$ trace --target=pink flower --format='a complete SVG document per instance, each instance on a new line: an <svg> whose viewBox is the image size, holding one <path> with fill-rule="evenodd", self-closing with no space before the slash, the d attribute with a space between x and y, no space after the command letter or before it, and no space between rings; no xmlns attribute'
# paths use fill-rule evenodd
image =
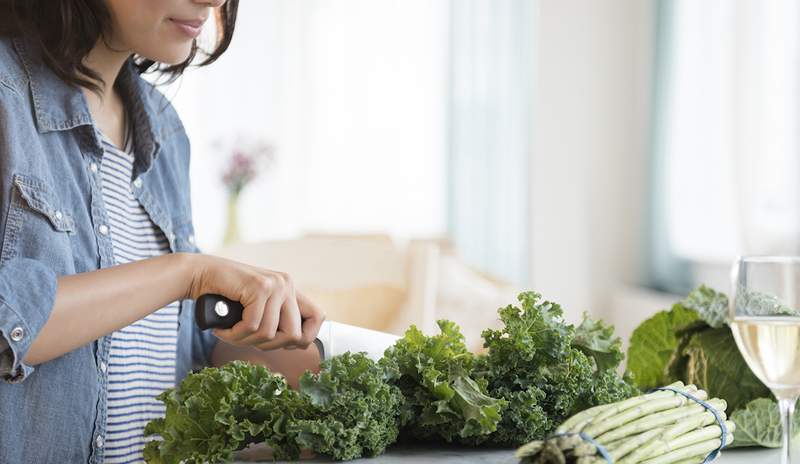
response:
<svg viewBox="0 0 800 464"><path fill-rule="evenodd" d="M245 140L240 136L226 149L222 148L226 145L219 141L214 144L215 147L224 149L228 153L227 166L223 169L222 178L223 183L231 194L239 194L244 187L257 176L260 170L265 168L274 160L274 149L272 145L267 144L262 141Z"/></svg>

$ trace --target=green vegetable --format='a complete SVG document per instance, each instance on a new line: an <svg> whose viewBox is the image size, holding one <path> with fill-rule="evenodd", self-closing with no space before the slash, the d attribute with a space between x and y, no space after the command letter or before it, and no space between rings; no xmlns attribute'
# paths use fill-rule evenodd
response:
<svg viewBox="0 0 800 464"><path fill-rule="evenodd" d="M782 429L779 409L776 401L771 398L759 398L748 403L745 407L733 412L730 417L738 426L736 433L736 447L755 446L777 448L782 445ZM800 415L795 414L794 419L794 430L800 430Z"/></svg>
<svg viewBox="0 0 800 464"><path fill-rule="evenodd" d="M177 388L166 391L158 397L167 405L166 417L149 422L144 433L161 435L162 440L149 442L145 449L146 462L167 464L221 462L233 460L233 452L253 443L263 442L273 450L276 459L297 459L303 447L341 460L380 454L397 439L399 412L402 396L398 389L386 382L392 375L361 353L355 354L346 353L322 363L320 374L305 373L301 378L299 392L290 389L282 377L271 373L264 367L236 361L219 368L208 368L188 376Z"/></svg>
<svg viewBox="0 0 800 464"><path fill-rule="evenodd" d="M680 354L684 359L676 358L676 362L685 362L686 368L680 374L680 378L688 382L692 382L727 401L731 410L736 410L744 406L754 398L765 397L772 395L769 390L751 371L739 352L729 328L724 328L703 330L692 335L686 346Z"/></svg>
<svg viewBox="0 0 800 464"><path fill-rule="evenodd" d="M639 387L643 389L648 389L664 383L668 383L667 366L674 355L681 339L677 333L699 319L697 312L686 308L680 303L673 306L671 310L657 313L634 330L628 351L628 369L632 372Z"/></svg>
<svg viewBox="0 0 800 464"><path fill-rule="evenodd" d="M365 456L372 457L383 453L388 446L396 441L399 429L399 413L403 398L399 389L388 382L394 374L387 371L362 354L345 353L322 363L320 374L305 373L300 380L300 395L311 404L306 418L293 421L288 427L297 437L297 443L318 453L327 455L337 460L348 460Z"/></svg>
<svg viewBox="0 0 800 464"><path fill-rule="evenodd" d="M440 438L446 442L489 434L495 430L500 419L500 412L507 402L487 395L485 383L476 382L470 375L475 356L467 350L458 326L451 322L442 320L438 322L441 333L434 336L426 336L414 326L408 329L404 336L385 352L382 364L389 370L396 369L399 373L397 384L406 399L402 407L401 424L408 433L416 438L425 440Z"/></svg>
<svg viewBox="0 0 800 464"><path fill-rule="evenodd" d="M778 411L769 389L752 373L741 356L730 329L725 323L728 312L728 298L723 294L702 285L670 310L660 312L644 322L634 331L628 352L628 366L640 388L647 389L655 385L677 381L692 383L727 401L732 419L737 425L736 446L780 446ZM746 295L748 307L759 313L759 308L773 308L779 303L773 297L755 292Z"/></svg>
<svg viewBox="0 0 800 464"><path fill-rule="evenodd" d="M484 346L489 351L478 359L475 376L487 380L489 395L507 400L508 404L496 431L485 440L496 444L516 446L532 440L541 438L553 430L556 424L578 411L598 404L616 401L629 397L637 392L628 380L618 375L616 369L623 357L619 338L615 338L611 327L586 317L577 328L564 322L561 307L555 303L541 300L541 295L533 292L519 294L520 307L510 305L498 311L504 326L501 330L487 330L483 332Z"/></svg>
<svg viewBox="0 0 800 464"><path fill-rule="evenodd" d="M727 296L704 285L702 285L689 294L682 304L685 308L695 311L702 320L712 328L720 328L725 326L728 318L729 308L729 302Z"/></svg>
<svg viewBox="0 0 800 464"><path fill-rule="evenodd" d="M701 464L709 453L720 447L722 430L714 415L700 404L674 391L662 390L631 398L618 402L594 407L574 415L557 428L556 433L543 440L531 442L519 448L516 454L522 463L539 464L553 463L572 464L601 464L607 462L598 450L598 446L604 447L610 458L620 464L663 464L676 463ZM733 422L725 420L726 401L718 399L708 399L708 394L692 385L685 386L681 383L676 383L669 386L703 400L718 411L727 428L726 443L731 443L736 426Z"/></svg>
<svg viewBox="0 0 800 464"><path fill-rule="evenodd" d="M593 358L598 370L603 371L617 368L624 358L624 355L621 348L622 343L620 338L614 336L614 327L606 324L599 320L595 321L589 318L588 314L584 313L582 323L576 328L573 345L582 351L588 356Z"/></svg>
<svg viewBox="0 0 800 464"><path fill-rule="evenodd" d="M145 435L160 435L162 440L148 442L144 452L145 459L150 463L177 464L181 462L196 463L230 461L234 451L244 448L249 443L265 440L273 447L278 457L292 458L299 454L299 449L287 428L294 414L306 414L306 407L296 392L290 389L283 378L273 374L263 367L236 361L221 368L207 368L197 373L191 374L176 388L165 391L157 398L166 404L166 414L164 418L152 421L145 427Z"/></svg>
<svg viewBox="0 0 800 464"><path fill-rule="evenodd" d="M145 455L147 462L171 464L230 461L234 452L259 441L269 445L278 459L296 459L303 448L340 460L379 455L400 437L431 441L515 446L548 435L559 422L580 410L597 405L615 402L638 393L629 376L620 376L616 371L623 357L620 339L614 336L612 327L587 317L576 327L563 321L561 306L543 300L534 292L519 294L519 306L511 305L498 310L503 329L483 331L486 354L477 356L468 351L457 325L449 321L439 321L440 334L428 336L412 325L377 363L360 354L345 353L322 363L320 374L305 373L300 379L298 392L289 389L282 377L272 374L264 367L235 362L218 369L205 369L186 378L180 385L158 396L167 406L166 417L148 423L146 434L162 436L146 445Z"/></svg>

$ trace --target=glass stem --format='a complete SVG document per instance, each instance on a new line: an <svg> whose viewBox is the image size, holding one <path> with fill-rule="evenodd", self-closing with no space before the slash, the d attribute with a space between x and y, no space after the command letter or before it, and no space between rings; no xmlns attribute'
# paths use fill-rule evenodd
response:
<svg viewBox="0 0 800 464"><path fill-rule="evenodd" d="M779 404L782 426L782 437L783 435L782 445L781 464L791 464L791 444L793 433L792 427L796 398L792 398L790 399L780 399Z"/></svg>

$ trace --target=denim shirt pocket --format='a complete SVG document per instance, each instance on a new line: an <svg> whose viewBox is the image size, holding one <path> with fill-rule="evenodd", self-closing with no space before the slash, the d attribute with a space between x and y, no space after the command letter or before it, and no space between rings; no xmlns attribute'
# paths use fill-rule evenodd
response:
<svg viewBox="0 0 800 464"><path fill-rule="evenodd" d="M47 183L36 176L24 174L14 174L12 180L12 192L0 254L0 264L17 256L41 259L46 262L53 260L71 250L69 235L74 233L76 226L73 216Z"/></svg>

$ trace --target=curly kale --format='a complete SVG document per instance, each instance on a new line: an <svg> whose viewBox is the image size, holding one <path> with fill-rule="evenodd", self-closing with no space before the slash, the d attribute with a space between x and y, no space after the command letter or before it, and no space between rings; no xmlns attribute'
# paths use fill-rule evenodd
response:
<svg viewBox="0 0 800 464"><path fill-rule="evenodd" d="M580 410L599 404L617 401L631 396L637 391L628 379L620 376L616 370L623 357L620 339L614 338L612 328L585 316L581 325L576 328L564 322L560 305L547 301L540 301L541 296L533 291L519 294L520 307L510 305L498 311L504 326L501 330L487 330L482 333L487 354L479 358L475 370L475 376L488 382L488 395L507 400L509 405L504 411L496 432L487 437L487 441L500 445L515 446L542 438L564 420Z"/></svg>
<svg viewBox="0 0 800 464"><path fill-rule="evenodd" d="M387 446L395 442L398 434L399 408L403 398L398 388L387 383L390 374L362 353L347 353L322 363L320 374L305 373L301 378L299 391L290 390L283 377L271 373L264 367L236 361L219 368L208 368L188 376L177 388L166 391L158 397L167 405L166 417L149 422L144 433L148 435L160 435L162 439L149 442L144 450L147 462L165 464L219 462L232 461L234 452L252 443L263 442L273 450L273 456L278 459L297 459L303 448L341 460L381 454Z"/></svg>
<svg viewBox="0 0 800 464"><path fill-rule="evenodd" d="M442 320L438 322L441 333L434 336L426 336L413 325L395 345L387 349L381 362L389 369L396 369L399 375L396 383L403 393L405 401L402 407L401 422L404 431L417 439L428 440L439 438L447 442L484 435L494 431L500 419L500 414L506 402L486 395L486 382L478 382L470 376L475 356L467 350L464 339L457 325L449 321Z"/></svg>
<svg viewBox="0 0 800 464"><path fill-rule="evenodd" d="M339 460L348 460L365 456L372 457L383 453L387 446L395 442L399 431L399 413L403 398L399 388L388 383L394 373L386 370L361 353L353 355L349 352L323 362L320 374L307 372L300 378L300 393L313 406L308 418L296 421L289 427L296 436L300 445Z"/></svg>
<svg viewBox="0 0 800 464"><path fill-rule="evenodd" d="M296 459L303 448L340 460L377 456L400 437L429 441L514 446L547 436L558 424L584 408L618 401L637 393L629 377L616 373L623 356L619 339L613 336L613 328L587 317L576 327L564 322L560 306L530 292L519 294L519 306L511 305L498 310L503 329L483 331L485 354L475 355L468 350L457 325L447 320L438 321L440 333L428 336L412 325L376 364L362 353L344 353L322 363L319 374L307 372L301 377L298 391L289 389L284 379L262 367L239 362L189 375L180 385L158 396L167 405L166 416L147 425L146 434L162 437L146 445L145 457L148 462L169 464L231 461L234 452L252 443L263 442L273 449L275 459Z"/></svg>
<svg viewBox="0 0 800 464"><path fill-rule="evenodd" d="M276 456L290 458L298 456L300 450L287 427L293 416L306 414L306 406L297 393L289 388L283 377L271 373L264 367L236 361L220 368L207 368L197 373L190 374L178 387L164 392L157 398L166 404L166 417L149 422L145 429L145 435L160 435L161 440L150 441L143 452L146 462L164 464L219 462L232 460L234 451L242 449L251 443L265 441L275 450Z"/></svg>

